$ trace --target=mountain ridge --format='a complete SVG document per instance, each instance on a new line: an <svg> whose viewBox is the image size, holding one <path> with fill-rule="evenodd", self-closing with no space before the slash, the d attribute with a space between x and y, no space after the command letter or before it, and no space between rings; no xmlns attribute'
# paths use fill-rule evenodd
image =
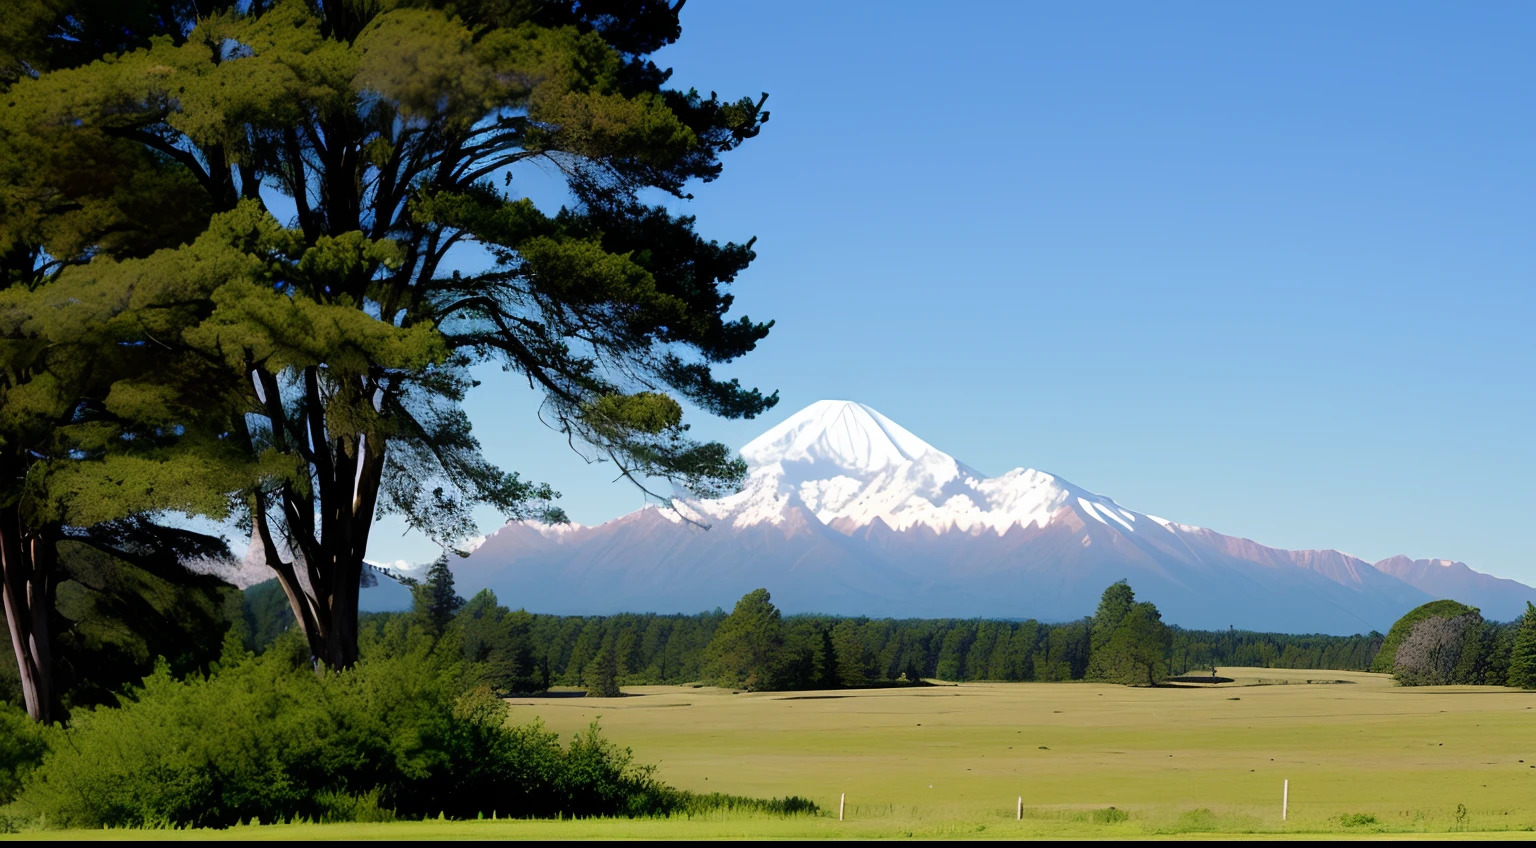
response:
<svg viewBox="0 0 1536 848"><path fill-rule="evenodd" d="M988 478L867 406L849 401L819 401L792 415L741 448L750 469L741 492L713 500L677 500L674 511L652 506L594 527L551 527L513 521L491 535L455 570L464 589L493 588L504 602L543 612L586 614L621 612L691 612L729 605L747 591L765 585L785 612L908 617L989 617L1064 620L1090 614L1105 585L1125 578L1175 625L1301 632L1351 633L1381 630L1447 583L1397 563L1379 565L1330 549L1289 551L1133 510L1048 472L1022 467ZM1487 594L1503 587L1456 572L1457 588Z"/></svg>

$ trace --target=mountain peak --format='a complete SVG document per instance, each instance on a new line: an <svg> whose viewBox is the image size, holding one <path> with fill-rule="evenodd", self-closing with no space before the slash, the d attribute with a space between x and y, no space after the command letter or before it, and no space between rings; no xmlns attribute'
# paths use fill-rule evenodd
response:
<svg viewBox="0 0 1536 848"><path fill-rule="evenodd" d="M780 463L804 463L830 466L862 475L873 474L904 463L920 461L929 455L946 456L935 448L872 408L856 402L841 400L822 400L809 405L743 447L740 454L751 466L762 467Z"/></svg>
<svg viewBox="0 0 1536 848"><path fill-rule="evenodd" d="M479 583L532 608L572 614L706 609L760 586L770 586L785 611L859 615L1072 618L1092 612L1104 585L1124 578L1183 626L1222 627L1239 617L1257 629L1343 633L1386 628L1404 612L1436 596L1479 606L1490 620L1520 616L1536 589L1474 572L1459 563L1392 557L1374 567L1334 550L1289 551L1136 512L1046 472L1021 467L992 478L971 470L865 404L829 399L803 408L740 450L750 469L742 491L719 498L675 501L675 511L651 509L597 527L560 530L507 525L517 536L487 543L470 557L469 569L481 565ZM711 532L701 532L689 522L711 525Z"/></svg>

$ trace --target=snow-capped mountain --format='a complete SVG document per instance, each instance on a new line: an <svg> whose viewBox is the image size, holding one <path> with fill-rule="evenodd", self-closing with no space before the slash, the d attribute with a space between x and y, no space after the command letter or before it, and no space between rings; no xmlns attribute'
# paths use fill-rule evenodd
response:
<svg viewBox="0 0 1536 848"><path fill-rule="evenodd" d="M822 523L845 531L870 525L877 519L890 529L904 531L921 526L939 532L989 529L1000 533L1013 526L1044 526L1062 506L1077 497L1094 516L1101 514L1087 503L1097 502L1106 515L1121 523L1135 519L1105 498L1080 490L1039 471L1019 469L991 480L930 445L869 407L846 401L822 401L811 405L745 446L740 452L752 471L742 493L717 500L680 503L677 511L688 518L707 522L728 521L735 527L785 521L790 507L807 509Z"/></svg>
<svg viewBox="0 0 1536 848"><path fill-rule="evenodd" d="M742 492L721 499L681 501L675 511L651 507L595 527L508 523L456 568L461 589L493 588L503 602L541 612L591 614L624 611L690 612L729 606L753 587L766 586L784 611L883 616L1035 618L1056 621L1090 615L1104 586L1122 578L1163 610L1165 620L1185 626L1343 633L1386 630L1403 612L1431 598L1426 592L1369 563L1336 551L1285 551L1132 510L1046 472L1022 468L989 479L869 407L849 401L822 401L805 408L741 448L750 472Z"/></svg>

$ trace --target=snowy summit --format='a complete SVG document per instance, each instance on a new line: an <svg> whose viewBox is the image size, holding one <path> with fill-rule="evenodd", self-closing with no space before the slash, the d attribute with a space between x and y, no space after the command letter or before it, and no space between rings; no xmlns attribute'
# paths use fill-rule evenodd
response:
<svg viewBox="0 0 1536 848"><path fill-rule="evenodd" d="M513 522L492 535L455 571L463 591L489 588L515 605L548 613L689 612L725 607L751 589L767 587L782 610L863 616L1035 618L1058 622L1091 614L1105 586L1125 578L1173 624L1224 629L1236 621L1260 630L1342 633L1384 631L1406 611L1434 597L1456 597L1496 619L1521 612L1536 590L1478 573L1463 565L1398 557L1374 565L1335 550L1285 550L1131 510L1052 474L1023 467L989 478L862 403L827 399L804 408L741 448L750 469L743 490L726 498L678 501L675 511L651 507L594 527Z"/></svg>
<svg viewBox="0 0 1536 848"><path fill-rule="evenodd" d="M1001 534L1013 527L1044 526L1065 506L1075 501L1087 517L1103 522L1111 519L1132 532L1141 516L1118 507L1111 499L1080 489L1048 473L1022 467L991 479L934 447L870 407L852 401L824 400L810 405L746 445L740 452L749 465L749 479L741 494L713 501L688 501L678 507L692 519L708 521L728 520L737 526L786 520L788 509L803 507L823 523L846 530L865 527L878 520L891 529L904 530L920 525L939 532L989 530Z"/></svg>

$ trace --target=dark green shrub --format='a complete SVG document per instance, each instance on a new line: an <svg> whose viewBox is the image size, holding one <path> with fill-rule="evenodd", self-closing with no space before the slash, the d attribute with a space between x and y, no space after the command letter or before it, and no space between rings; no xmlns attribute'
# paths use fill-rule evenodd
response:
<svg viewBox="0 0 1536 848"><path fill-rule="evenodd" d="M1355 813L1353 814L1343 814L1339 819L1341 825L1345 827L1366 827L1375 826L1379 824L1378 820L1374 815L1365 813Z"/></svg>
<svg viewBox="0 0 1536 848"><path fill-rule="evenodd" d="M798 799L770 802L695 796L658 784L650 768L636 765L630 753L603 739L595 724L566 746L540 725L508 726L506 705L483 686L465 693L459 646L450 640L409 642L403 631L386 629L365 641L364 659L350 672L315 674L297 634L284 635L260 657L235 653L209 676L174 679L163 664L117 707L78 711L66 744L55 745L25 782L16 810L59 826L226 826L253 820L382 820L445 815L451 818L628 815L661 815L734 805L798 813L814 807Z"/></svg>
<svg viewBox="0 0 1536 848"><path fill-rule="evenodd" d="M1125 811L1119 810L1114 807L1109 807L1092 811L1091 816L1092 821L1097 824L1109 824L1123 822L1129 820L1129 814Z"/></svg>
<svg viewBox="0 0 1536 848"><path fill-rule="evenodd" d="M48 748L46 736L50 732L31 720L24 710L5 702L0 702L0 803L9 803L18 793L26 776L41 762Z"/></svg>

